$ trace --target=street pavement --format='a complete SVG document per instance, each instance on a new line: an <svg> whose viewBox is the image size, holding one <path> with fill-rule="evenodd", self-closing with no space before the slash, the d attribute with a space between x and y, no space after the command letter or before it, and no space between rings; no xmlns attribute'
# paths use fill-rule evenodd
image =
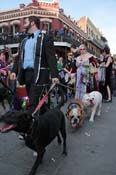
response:
<svg viewBox="0 0 116 175"><path fill-rule="evenodd" d="M112 103L103 103L102 111L102 115L99 117L96 116L94 123L89 122L89 118L86 118L82 127L78 130L72 129L66 117L67 139L68 156L64 156L60 153L62 153L62 146L59 146L56 139L48 146L44 157L43 162L38 169L36 175L116 175L116 97L114 97ZM36 156L33 156L33 151L26 147L23 141L19 140L18 133L12 131L4 134L0 133L0 175L27 175L32 166L32 165L35 160ZM62 109L65 113L68 103L66 103ZM4 111L0 108L1 113Z"/></svg>

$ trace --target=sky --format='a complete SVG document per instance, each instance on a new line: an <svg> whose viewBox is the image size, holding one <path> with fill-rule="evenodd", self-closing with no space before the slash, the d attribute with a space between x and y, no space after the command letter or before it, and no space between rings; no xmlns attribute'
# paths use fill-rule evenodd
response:
<svg viewBox="0 0 116 175"><path fill-rule="evenodd" d="M63 8L65 13L66 14L71 16L74 20L78 20L79 19L83 16L86 16L90 18L90 19L93 23L107 39L112 54L116 54L116 0L74 0L70 1L66 0L59 0L60 9L61 8ZM26 5L32 2L32 0L0 0L0 11L6 10L19 7L19 4L23 3ZM53 0L43 0L45 1L49 1L51 2Z"/></svg>

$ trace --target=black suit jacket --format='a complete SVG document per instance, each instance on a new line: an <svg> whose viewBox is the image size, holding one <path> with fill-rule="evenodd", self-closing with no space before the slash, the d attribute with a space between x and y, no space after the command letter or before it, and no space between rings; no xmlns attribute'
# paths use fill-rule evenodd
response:
<svg viewBox="0 0 116 175"><path fill-rule="evenodd" d="M35 55L34 70L34 80L35 84L47 84L49 82L49 78L58 78L57 63L55 55L55 50L53 42L53 40L52 36L43 34L40 33L40 34L37 39ZM18 79L20 84L24 84L26 82L23 82L24 72L22 65L23 65L24 57L25 48L25 44L28 38L25 38L22 42L20 46L19 53L19 57L15 60L14 64L13 71L14 72L18 74ZM39 61L40 63L40 69L39 66ZM42 51L41 49L42 46ZM42 69L45 68L47 69ZM38 75L39 72L39 77ZM42 38L43 36L43 40ZM41 58L41 62L40 60Z"/></svg>

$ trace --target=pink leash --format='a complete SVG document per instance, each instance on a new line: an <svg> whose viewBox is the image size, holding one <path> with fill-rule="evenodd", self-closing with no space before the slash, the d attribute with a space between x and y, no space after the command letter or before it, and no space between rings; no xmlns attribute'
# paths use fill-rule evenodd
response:
<svg viewBox="0 0 116 175"><path fill-rule="evenodd" d="M47 99L48 95L52 89L53 89L56 84L57 83L53 83L49 89L48 91L39 102L37 106L32 114L33 117L35 114L41 107Z"/></svg>

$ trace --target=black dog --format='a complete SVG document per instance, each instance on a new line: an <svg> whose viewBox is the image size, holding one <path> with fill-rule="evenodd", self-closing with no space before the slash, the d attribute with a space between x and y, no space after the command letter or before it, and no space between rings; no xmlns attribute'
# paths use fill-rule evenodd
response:
<svg viewBox="0 0 116 175"><path fill-rule="evenodd" d="M58 143L61 144L61 139L59 133L60 130L63 140L63 154L67 155L66 146L66 137L65 118L63 112L58 109L54 108L56 109L52 109L45 113L39 116L35 116L33 119L31 115L28 111L21 111L23 112L18 111L14 112L8 112L2 116L0 120L6 124L7 124L8 128L8 130L7 129L7 127L3 127L1 128L1 132L5 132L5 131L14 130L14 131L24 133L24 138L26 146L27 146L37 152L37 157L35 161L29 174L29 175L33 175L35 174L38 167L42 160L43 156L45 152L45 147L52 142L55 137L57 136L58 140ZM9 127L8 125L9 123Z"/></svg>

